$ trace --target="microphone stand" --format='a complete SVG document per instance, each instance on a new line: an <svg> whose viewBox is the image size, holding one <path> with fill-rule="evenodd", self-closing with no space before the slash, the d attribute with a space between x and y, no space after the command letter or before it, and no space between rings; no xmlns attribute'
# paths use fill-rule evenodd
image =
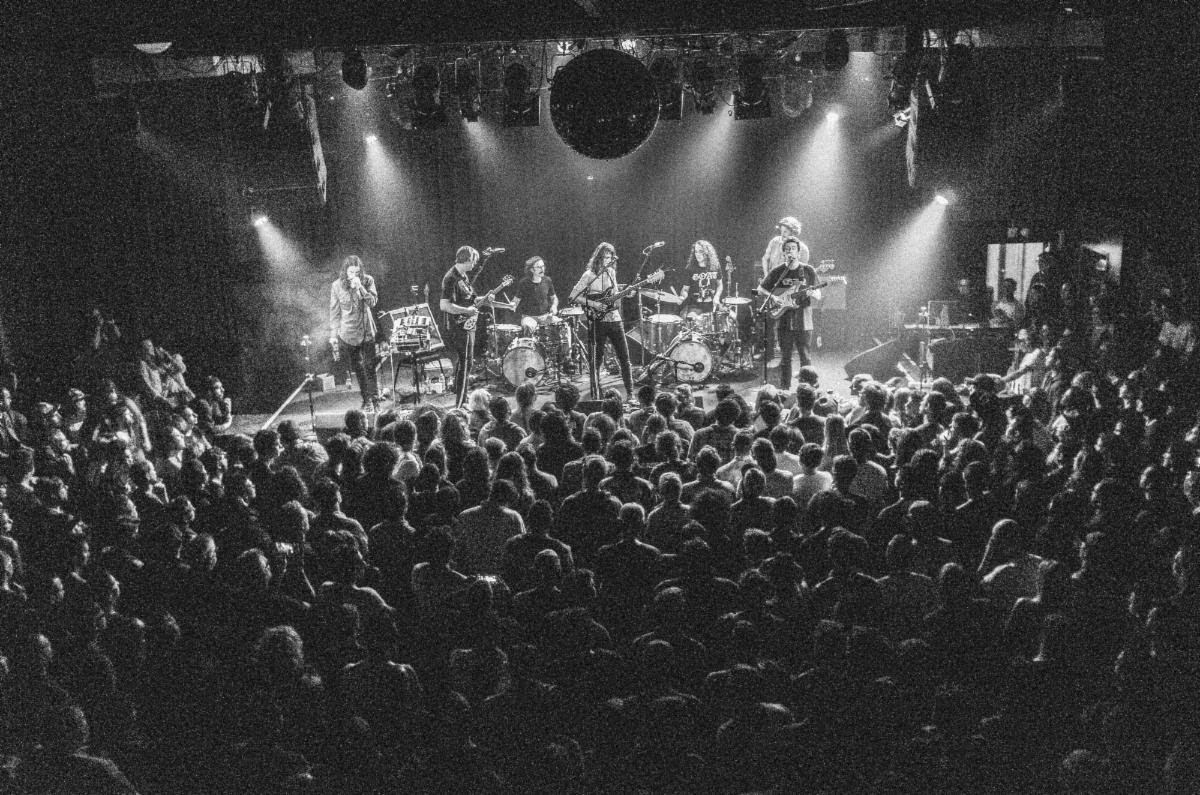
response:
<svg viewBox="0 0 1200 795"><path fill-rule="evenodd" d="M645 362L647 334L646 323L642 313L644 285L637 290L637 298L638 316L637 321L639 334L641 338L639 361L639 368L644 370L646 366ZM645 268L649 261L653 249L649 248L642 251L643 258L636 274L635 281L641 281L643 277Z"/></svg>

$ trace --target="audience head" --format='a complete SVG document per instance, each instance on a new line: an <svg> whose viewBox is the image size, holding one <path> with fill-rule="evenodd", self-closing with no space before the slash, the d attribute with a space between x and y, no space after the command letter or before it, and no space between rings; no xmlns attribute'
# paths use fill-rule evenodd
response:
<svg viewBox="0 0 1200 795"><path fill-rule="evenodd" d="M673 418L679 406L678 401L675 396L668 392L661 392L654 398L654 405L656 412L669 420Z"/></svg>
<svg viewBox="0 0 1200 795"><path fill-rule="evenodd" d="M564 413L568 413L574 410L580 398L580 394L579 390L575 385L568 382L562 382L555 387L554 392L554 399L556 407Z"/></svg>
<svg viewBox="0 0 1200 795"><path fill-rule="evenodd" d="M771 474L777 469L777 459L775 449L769 440L760 438L755 440L752 446L751 453L755 461L765 474Z"/></svg>
<svg viewBox="0 0 1200 795"><path fill-rule="evenodd" d="M644 508L638 503L626 503L620 508L619 520L623 537L632 539L641 535L646 525L646 517Z"/></svg>

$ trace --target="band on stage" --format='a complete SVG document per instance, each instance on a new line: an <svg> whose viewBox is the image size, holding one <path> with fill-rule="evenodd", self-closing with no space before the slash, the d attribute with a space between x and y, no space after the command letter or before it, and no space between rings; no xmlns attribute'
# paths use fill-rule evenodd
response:
<svg viewBox="0 0 1200 795"><path fill-rule="evenodd" d="M634 391L635 375L628 337L640 342L638 380L671 380L699 383L722 371L752 369L752 349L778 339L785 354L798 353L802 365L807 363L807 339L812 327L811 301L820 293L794 295L797 285L816 285L816 273L807 263L807 248L792 236L767 250L778 249L778 261L752 289L765 299L760 307L752 307L750 298L740 296L731 258L722 263L710 241L697 240L689 247L686 261L680 267L648 271L649 256L662 242L646 247L637 277L623 284L617 276L618 255L612 243L599 242L562 303L543 257L529 256L508 300L506 290L513 278L483 280L494 287L485 292L479 283L490 255L504 250L461 246L442 278L438 304L442 336L453 373L449 386L458 406L465 402L473 366L481 359L488 374L511 382L559 380L585 372L592 395L599 397L604 371L618 373L627 398ZM364 409L377 405L374 307L378 301L378 290L357 256L349 256L330 289L330 342L336 352L345 351L359 383ZM762 311L762 333L756 332L746 308ZM517 324L497 322L497 309L515 313ZM791 378L791 355L780 369L785 386ZM795 306L778 308L794 298Z"/></svg>

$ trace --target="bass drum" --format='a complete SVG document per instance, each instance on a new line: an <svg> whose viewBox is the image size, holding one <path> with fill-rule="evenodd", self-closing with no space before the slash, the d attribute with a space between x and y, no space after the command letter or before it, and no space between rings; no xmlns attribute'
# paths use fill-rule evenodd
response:
<svg viewBox="0 0 1200 795"><path fill-rule="evenodd" d="M501 364L501 371L506 380L515 387L528 380L535 380L542 375L545 369L545 352L543 346L532 338L517 338L511 342L503 356Z"/></svg>
<svg viewBox="0 0 1200 795"><path fill-rule="evenodd" d="M679 342L670 353L669 357L674 363L673 371L678 381L691 384L699 383L707 379L713 369L713 360L710 350L706 344L698 338L691 338Z"/></svg>

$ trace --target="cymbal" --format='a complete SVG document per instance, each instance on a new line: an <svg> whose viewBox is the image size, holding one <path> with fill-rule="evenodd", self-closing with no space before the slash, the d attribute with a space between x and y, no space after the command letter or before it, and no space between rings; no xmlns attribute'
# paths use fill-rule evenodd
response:
<svg viewBox="0 0 1200 795"><path fill-rule="evenodd" d="M727 305L747 305L751 303L751 299L746 297L726 297L721 299L721 303Z"/></svg>
<svg viewBox="0 0 1200 795"><path fill-rule="evenodd" d="M685 300L681 297L670 292L654 289L646 289L642 291L643 297L655 301L674 304L680 304Z"/></svg>
<svg viewBox="0 0 1200 795"><path fill-rule="evenodd" d="M569 307L559 310L558 315L561 317L568 317L579 316L583 314L583 310L581 307L573 306L574 307Z"/></svg>

